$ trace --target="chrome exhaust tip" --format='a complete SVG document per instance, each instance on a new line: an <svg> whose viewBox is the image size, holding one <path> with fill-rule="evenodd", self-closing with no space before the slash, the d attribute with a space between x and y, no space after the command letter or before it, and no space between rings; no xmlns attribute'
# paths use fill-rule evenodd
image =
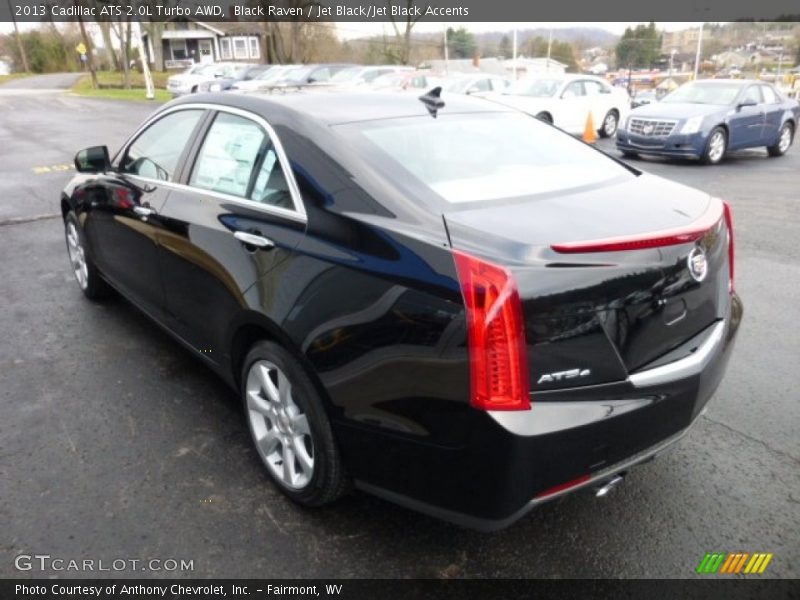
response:
<svg viewBox="0 0 800 600"><path fill-rule="evenodd" d="M596 488L595 496L599 498L605 496L620 484L623 480L625 474L618 474L613 477L605 482L602 486Z"/></svg>

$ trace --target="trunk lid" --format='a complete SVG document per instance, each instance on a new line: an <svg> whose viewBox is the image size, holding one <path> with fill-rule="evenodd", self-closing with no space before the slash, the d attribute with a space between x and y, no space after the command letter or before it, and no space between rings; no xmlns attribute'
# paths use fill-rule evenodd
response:
<svg viewBox="0 0 800 600"><path fill-rule="evenodd" d="M520 200L454 206L444 216L453 248L503 265L511 271L519 288L527 343L531 391L538 392L621 380L689 340L723 315L727 301L729 276L726 232L721 201L687 187L646 175L633 179L616 180L584 190L545 194ZM576 251L568 245L588 240L637 239L658 232L680 232L698 225L705 233L687 241L621 251ZM557 253L551 246L562 244L566 250ZM704 261L705 275L697 276ZM695 260L695 276L689 261Z"/></svg>

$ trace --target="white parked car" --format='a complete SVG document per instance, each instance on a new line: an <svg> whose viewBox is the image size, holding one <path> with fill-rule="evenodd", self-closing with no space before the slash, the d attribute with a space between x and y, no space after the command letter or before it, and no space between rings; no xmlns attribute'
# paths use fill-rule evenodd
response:
<svg viewBox="0 0 800 600"><path fill-rule="evenodd" d="M481 74L472 74L468 75L458 75L447 79L443 85L443 92L473 95L479 95L494 92L503 92L511 85L511 81L504 77L495 75Z"/></svg>
<svg viewBox="0 0 800 600"><path fill-rule="evenodd" d="M336 73L325 83L345 87L354 87L363 86L371 83L379 77L385 75L402 71L412 71L413 67L401 66L383 65L379 66L355 66L346 68Z"/></svg>
<svg viewBox="0 0 800 600"><path fill-rule="evenodd" d="M176 97L197 92L199 85L215 78L220 77L232 77L235 71L242 68L242 63L200 63L191 67L182 73L178 75L171 76L167 82L167 91L171 93L173 97Z"/></svg>
<svg viewBox="0 0 800 600"><path fill-rule="evenodd" d="M630 98L624 89L612 87L605 79L588 75L576 74L538 74L516 81L503 93L485 95L487 99L522 111L551 123L572 134L580 134L584 132L590 112L593 124L602 137L612 137L616 132L619 124L627 115L630 109Z"/></svg>
<svg viewBox="0 0 800 600"><path fill-rule="evenodd" d="M253 79L248 81L236 81L230 89L240 91L254 91L277 84L287 73L302 66L298 64L285 64L281 65L275 65L270 68Z"/></svg>

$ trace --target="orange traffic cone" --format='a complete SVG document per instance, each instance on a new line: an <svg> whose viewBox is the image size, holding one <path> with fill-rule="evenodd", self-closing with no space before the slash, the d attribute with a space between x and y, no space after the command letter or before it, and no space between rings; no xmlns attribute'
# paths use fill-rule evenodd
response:
<svg viewBox="0 0 800 600"><path fill-rule="evenodd" d="M593 122L591 110L587 117L585 128L582 138L584 142L591 144L595 143L598 137Z"/></svg>

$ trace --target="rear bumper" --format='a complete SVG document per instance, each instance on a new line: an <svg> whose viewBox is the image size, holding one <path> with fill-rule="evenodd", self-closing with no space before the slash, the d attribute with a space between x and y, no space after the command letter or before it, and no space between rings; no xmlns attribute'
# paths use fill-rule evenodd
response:
<svg viewBox="0 0 800 600"><path fill-rule="evenodd" d="M473 410L472 436L465 447L444 448L422 443L393 440L402 447L387 448L387 455L392 457L391 465L362 478L355 472L357 487L409 508L477 530L490 531L506 527L540 504L588 486L596 486L664 451L686 434L705 407L723 377L741 319L742 307L738 297L733 295L726 318L715 323L687 344L686 355L670 362L661 359L635 373L625 381L570 389L535 396L532 411L486 413Z"/></svg>
<svg viewBox="0 0 800 600"><path fill-rule="evenodd" d="M675 134L661 138L636 135L624 130L618 130L616 143L618 150L626 152L659 155L680 158L699 158L704 153L706 140L702 133L690 134L691 135Z"/></svg>

